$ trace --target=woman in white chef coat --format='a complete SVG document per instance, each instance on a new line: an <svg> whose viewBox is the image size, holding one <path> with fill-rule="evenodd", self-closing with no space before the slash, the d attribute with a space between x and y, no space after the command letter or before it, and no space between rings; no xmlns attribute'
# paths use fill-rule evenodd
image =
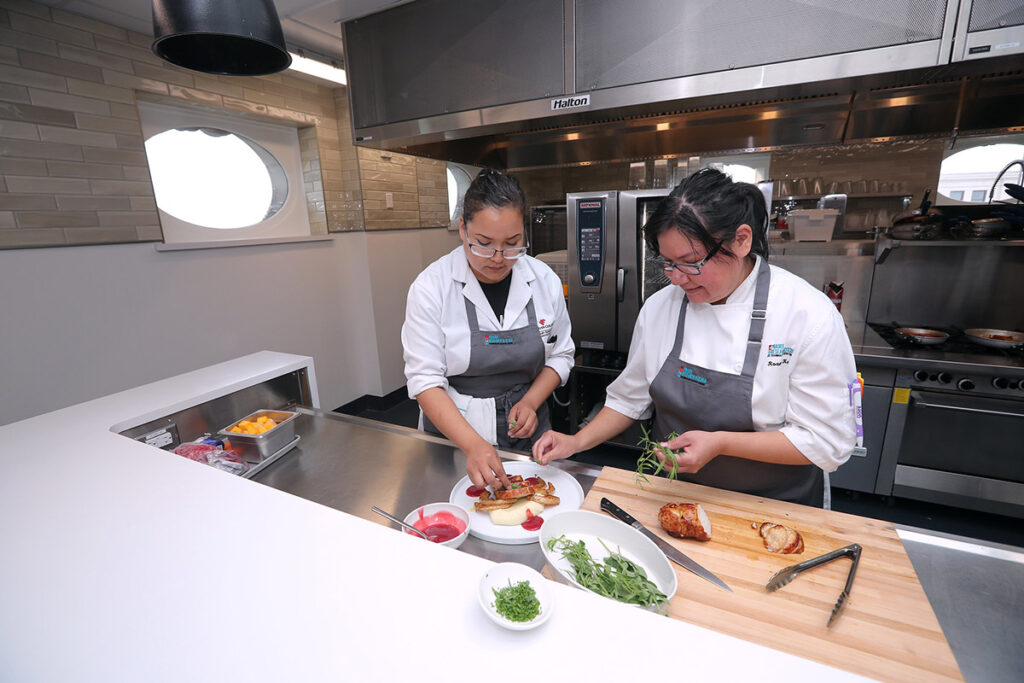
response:
<svg viewBox="0 0 1024 683"><path fill-rule="evenodd" d="M700 484L816 506L825 504L827 473L845 462L855 445L855 420L849 385L857 379L852 349L840 314L826 296L802 279L767 262L767 214L763 194L752 184L735 182L718 170L704 169L683 180L659 205L644 228L645 241L659 258L672 284L653 294L640 310L624 372L608 386L605 406L593 420L575 435L546 432L533 447L534 458L543 464L593 447L626 430L633 422L654 416L651 436L676 452L682 478Z"/></svg>
<svg viewBox="0 0 1024 683"><path fill-rule="evenodd" d="M528 450L537 437L551 427L546 400L555 388L567 380L573 361L574 347L560 278L544 263L526 255L525 218L527 200L516 178L487 168L479 173L465 194L460 225L461 245L426 268L410 286L402 335L408 392L421 406L421 429L446 436L467 455L466 472L475 485L507 485L507 479L495 447Z"/></svg>

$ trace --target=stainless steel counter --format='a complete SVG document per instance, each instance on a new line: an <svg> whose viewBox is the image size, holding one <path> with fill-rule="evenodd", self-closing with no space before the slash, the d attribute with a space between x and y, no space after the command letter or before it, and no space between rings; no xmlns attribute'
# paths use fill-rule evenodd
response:
<svg viewBox="0 0 1024 683"><path fill-rule="evenodd" d="M299 408L303 415L296 422L296 434L301 437L297 447L278 461L252 477L254 481L389 527L396 526L370 510L374 505L401 518L420 505L433 502L447 502L453 487L465 474L465 455L448 441L411 429L335 413ZM537 544L504 545L483 541L471 535L459 549L496 562L515 561L539 570L544 566L544 558ZM565 460L555 465L574 476L587 494L601 469ZM529 460L526 456L503 452L507 458Z"/></svg>
<svg viewBox="0 0 1024 683"><path fill-rule="evenodd" d="M394 526L369 510L374 504L401 517L423 503L447 501L455 483L464 476L465 456L449 442L415 430L334 413L301 408L295 432L302 437L295 449L253 477L254 481L386 526ZM903 543L967 681L1024 681L1024 584L1024 551L908 527L897 527ZM517 561L539 570L545 562L537 544L514 546L498 545L470 537L459 549L495 561ZM571 461L555 465L572 473L587 493L601 470ZM526 456L506 455L525 460Z"/></svg>

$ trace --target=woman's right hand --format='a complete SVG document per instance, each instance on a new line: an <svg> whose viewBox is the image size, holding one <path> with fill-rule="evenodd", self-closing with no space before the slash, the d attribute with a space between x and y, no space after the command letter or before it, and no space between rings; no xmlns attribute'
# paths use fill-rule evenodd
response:
<svg viewBox="0 0 1024 683"><path fill-rule="evenodd" d="M484 445L466 452L466 472L470 479L475 486L487 486L496 489L509 486L509 481L496 450L492 445L484 443Z"/></svg>
<svg viewBox="0 0 1024 683"><path fill-rule="evenodd" d="M542 435L534 444L532 451L534 460L545 466L554 460L567 458L580 450L576 435L569 435L550 430Z"/></svg>

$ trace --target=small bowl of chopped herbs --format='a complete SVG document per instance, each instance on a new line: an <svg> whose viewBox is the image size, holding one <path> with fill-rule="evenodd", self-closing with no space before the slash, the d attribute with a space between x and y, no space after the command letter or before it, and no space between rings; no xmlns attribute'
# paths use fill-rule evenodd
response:
<svg viewBox="0 0 1024 683"><path fill-rule="evenodd" d="M525 565L513 562L497 564L488 569L480 581L478 594L480 603L488 617L498 625L511 630L525 630L534 628L545 622L550 616L553 610L553 598L546 579L538 572Z"/></svg>

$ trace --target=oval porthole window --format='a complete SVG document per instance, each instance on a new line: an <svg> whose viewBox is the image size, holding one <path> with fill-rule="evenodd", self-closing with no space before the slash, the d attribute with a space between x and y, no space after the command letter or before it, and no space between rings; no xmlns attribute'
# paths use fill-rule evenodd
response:
<svg viewBox="0 0 1024 683"><path fill-rule="evenodd" d="M945 197L959 202L970 203L986 203L990 201L1011 200L1003 183L1020 183L1024 170L1020 165L1010 168L1001 178L997 178L1002 170L1012 161L1024 159L1024 144L1004 143L980 144L949 155L942 161L938 184L938 192Z"/></svg>
<svg viewBox="0 0 1024 683"><path fill-rule="evenodd" d="M242 136L222 129L207 127L192 127L166 130L147 139L145 143L156 202L159 209L180 220L207 228L230 229L255 225L276 214L283 207L288 195L288 179L284 168L278 159L262 146Z"/></svg>
<svg viewBox="0 0 1024 683"><path fill-rule="evenodd" d="M450 221L457 224L459 214L460 202L465 193L472 181L469 173L463 168L459 166L451 164L447 164L447 180L449 215Z"/></svg>

